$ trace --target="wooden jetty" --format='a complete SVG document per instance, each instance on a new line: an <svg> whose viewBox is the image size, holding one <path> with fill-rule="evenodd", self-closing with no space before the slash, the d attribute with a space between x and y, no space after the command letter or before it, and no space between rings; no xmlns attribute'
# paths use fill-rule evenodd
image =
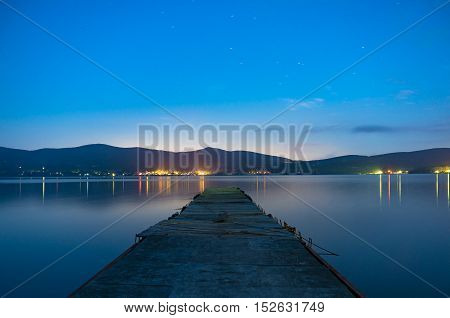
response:
<svg viewBox="0 0 450 318"><path fill-rule="evenodd" d="M137 235L139 241L69 296L74 297L220 297L293 297L354 297L360 295L349 283L292 233L292 228L280 225L274 218L264 213L239 187L208 188L182 209L181 213L159 223Z"/></svg>

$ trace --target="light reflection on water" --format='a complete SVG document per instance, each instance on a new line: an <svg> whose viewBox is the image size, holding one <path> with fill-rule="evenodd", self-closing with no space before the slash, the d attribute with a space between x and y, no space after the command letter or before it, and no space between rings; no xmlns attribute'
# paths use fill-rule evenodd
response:
<svg viewBox="0 0 450 318"><path fill-rule="evenodd" d="M449 175L305 176L197 177L117 177L108 179L88 178L58 179L48 178L0 180L0 253L7 256L0 263L0 294L6 292L66 252L157 193L163 192L137 211L19 289L9 296L65 296L95 273L133 243L135 234L168 217L185 204L196 194L211 186L239 186L269 212L296 227L314 242L341 255L325 258L367 296L440 296L437 292L319 214L281 188L278 183L326 215L344 226L446 293L450 294L450 239L450 190Z"/></svg>

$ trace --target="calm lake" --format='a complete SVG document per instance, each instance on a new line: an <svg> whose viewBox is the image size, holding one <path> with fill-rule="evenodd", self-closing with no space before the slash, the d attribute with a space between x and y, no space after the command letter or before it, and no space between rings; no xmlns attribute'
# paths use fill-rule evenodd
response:
<svg viewBox="0 0 450 318"><path fill-rule="evenodd" d="M220 186L239 186L268 212L298 228L303 236L311 237L314 243L334 252L340 256L322 256L367 297L440 297L450 294L450 198L448 174L435 175L380 176L376 175L344 176L158 177L100 179L21 179L0 179L0 294L10 297L65 297L134 243L135 234L168 217L191 200L193 196L207 187Z"/></svg>

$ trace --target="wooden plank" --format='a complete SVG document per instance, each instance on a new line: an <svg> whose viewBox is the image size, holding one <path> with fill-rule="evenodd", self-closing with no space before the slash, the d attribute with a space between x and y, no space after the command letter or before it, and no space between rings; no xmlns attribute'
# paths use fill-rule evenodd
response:
<svg viewBox="0 0 450 318"><path fill-rule="evenodd" d="M264 214L243 191L237 188L210 188L199 195L177 216L161 222L139 234L143 239L74 292L71 296L76 297L282 297L351 297L359 295L348 283L318 257L304 246L293 233L286 230L272 218Z"/></svg>

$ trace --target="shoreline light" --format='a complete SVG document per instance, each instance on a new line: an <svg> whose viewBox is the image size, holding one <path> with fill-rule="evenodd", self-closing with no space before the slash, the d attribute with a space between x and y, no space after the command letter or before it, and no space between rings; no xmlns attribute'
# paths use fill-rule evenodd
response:
<svg viewBox="0 0 450 318"><path fill-rule="evenodd" d="M198 170L194 172L195 175L202 176L210 175L211 173L208 171L200 170Z"/></svg>
<svg viewBox="0 0 450 318"><path fill-rule="evenodd" d="M450 172L450 167L446 166L447 167L440 167L435 169L434 172L436 174L445 173L449 174Z"/></svg>
<svg viewBox="0 0 450 318"><path fill-rule="evenodd" d="M248 174L257 175L266 175L271 174L271 172L267 170L252 170L248 171Z"/></svg>
<svg viewBox="0 0 450 318"><path fill-rule="evenodd" d="M211 175L211 172L206 170L201 170L187 171L167 170L159 169L157 170L147 171L138 173L139 176L190 176L195 175L202 176Z"/></svg>
<svg viewBox="0 0 450 318"><path fill-rule="evenodd" d="M450 167L446 166L447 167L439 167L435 169L437 170L434 170L434 173L450 173Z"/></svg>
<svg viewBox="0 0 450 318"><path fill-rule="evenodd" d="M367 174L371 175L375 175L392 174L396 175L403 174L408 174L408 171L406 170L398 170L394 171L390 170L385 171L381 170L375 170L375 171L367 173Z"/></svg>

